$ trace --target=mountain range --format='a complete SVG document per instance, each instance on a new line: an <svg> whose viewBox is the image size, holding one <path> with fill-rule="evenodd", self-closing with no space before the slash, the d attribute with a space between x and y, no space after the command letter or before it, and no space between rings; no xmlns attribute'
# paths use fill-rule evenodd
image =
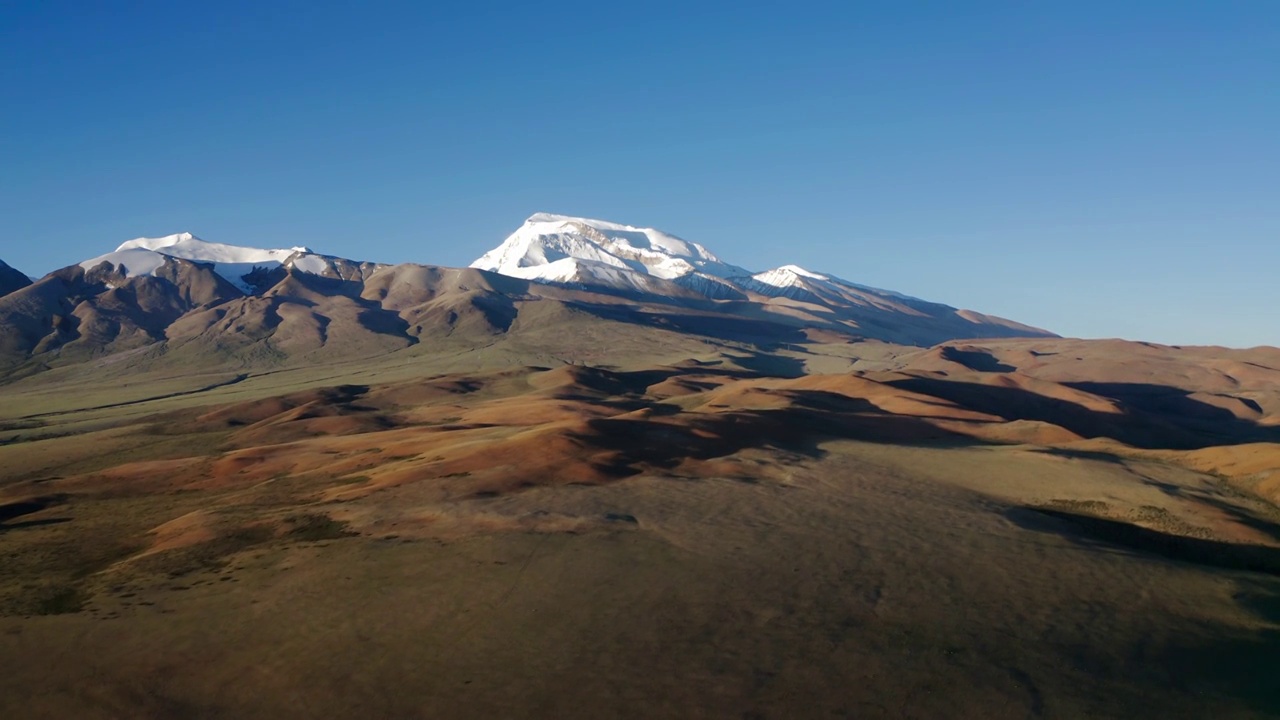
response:
<svg viewBox="0 0 1280 720"><path fill-rule="evenodd" d="M781 342L840 338L846 341L865 339L924 346L959 338L1002 337L1052 337L1052 333L1008 320L857 284L791 264L757 273L723 261L704 247L658 230L583 218L538 213L467 269L411 264L390 265L329 256L304 247L261 249L205 241L189 233L126 241L113 251L54 271L34 282L6 265L0 267L0 373L13 377L130 351L155 359L173 354L187 360L229 362L254 366L371 355L403 349L430 339L462 334L477 338L514 331L534 333L549 315L572 313L634 324L664 325L718 340L738 342Z"/></svg>

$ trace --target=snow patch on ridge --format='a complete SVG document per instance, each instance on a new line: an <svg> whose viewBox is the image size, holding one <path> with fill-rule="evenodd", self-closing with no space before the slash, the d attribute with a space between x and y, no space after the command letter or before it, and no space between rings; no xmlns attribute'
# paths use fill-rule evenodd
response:
<svg viewBox="0 0 1280 720"><path fill-rule="evenodd" d="M107 262L117 268L127 277L154 275L170 257L214 265L212 270L246 293L252 293L254 288L245 281L245 276L259 269L270 270L286 264L303 272L319 274L325 271L328 264L305 247L299 246L286 249L263 249L229 245L204 241L187 232L155 238L138 238L124 242L113 252L79 263L87 271Z"/></svg>
<svg viewBox="0 0 1280 720"><path fill-rule="evenodd" d="M145 275L152 275L164 265L167 256L153 251L141 248L123 249L80 263L81 267L88 271L104 263L108 263L116 267L127 277L133 277Z"/></svg>
<svg viewBox="0 0 1280 720"><path fill-rule="evenodd" d="M322 257L315 255L298 255L289 265L296 270L312 274L323 274L329 267L329 263L325 261Z"/></svg>
<svg viewBox="0 0 1280 720"><path fill-rule="evenodd" d="M205 262L226 263L262 263L275 261L281 263L294 253L311 253L311 249L304 247L294 247L287 249L262 249L229 245L201 240L188 232L184 232L159 238L137 238L121 244L116 251L138 248L156 251L174 257Z"/></svg>

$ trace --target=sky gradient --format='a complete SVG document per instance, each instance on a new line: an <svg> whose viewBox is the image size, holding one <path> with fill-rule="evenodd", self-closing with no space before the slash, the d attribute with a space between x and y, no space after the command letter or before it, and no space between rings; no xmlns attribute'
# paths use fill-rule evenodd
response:
<svg viewBox="0 0 1280 720"><path fill-rule="evenodd" d="M34 276L109 251L125 239L190 231L207 240L264 247L309 246L320 252L375 261L467 265L538 210L661 228L704 245L727 261L758 270L788 263L1081 337L1121 337L1175 344L1280 345L1280 2L848 3L636 3L255 3L227 2L7 3L0 5L0 259Z"/></svg>

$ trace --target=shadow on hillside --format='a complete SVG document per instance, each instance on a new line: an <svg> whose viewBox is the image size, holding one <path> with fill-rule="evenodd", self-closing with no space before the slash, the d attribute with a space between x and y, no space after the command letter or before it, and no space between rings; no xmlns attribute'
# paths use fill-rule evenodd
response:
<svg viewBox="0 0 1280 720"><path fill-rule="evenodd" d="M750 372L766 377L799 378L805 374L805 366L804 362L796 358L774 355L767 352L757 352L745 357L735 357L733 361Z"/></svg>
<svg viewBox="0 0 1280 720"><path fill-rule="evenodd" d="M1117 464L1125 464L1125 457L1107 452L1054 447L1034 448L1035 453L1070 459L1087 460Z"/></svg>
<svg viewBox="0 0 1280 720"><path fill-rule="evenodd" d="M1280 543L1280 525L1234 504L1225 501L1217 497L1202 495L1199 500L1220 510L1234 521L1269 537L1275 542Z"/></svg>
<svg viewBox="0 0 1280 720"><path fill-rule="evenodd" d="M51 507L65 503L69 497L65 495L51 495L0 504L0 523L8 522L13 519L38 512Z"/></svg>
<svg viewBox="0 0 1280 720"><path fill-rule="evenodd" d="M1019 527L1036 532L1057 534L1090 549L1105 552L1130 553L1137 557L1153 556L1227 573L1235 586L1233 598L1244 611L1256 618L1257 627L1232 623L1187 622L1187 632L1174 636L1174 640L1163 644L1148 661L1158 662L1175 678L1202 693L1227 696L1246 701L1260 717L1273 717L1280 712L1280 683L1275 683L1274 668L1280 667L1280 633L1275 629L1280 618L1280 548L1199 539L1169 534L1105 518L1036 507L1019 507L1010 509L1005 515Z"/></svg>
<svg viewBox="0 0 1280 720"><path fill-rule="evenodd" d="M1009 511L1006 516L1020 527L1043 532L1054 532L1084 544L1099 547L1115 547L1177 561L1227 570L1238 570L1280 576L1280 548L1220 541L1171 534L1112 519L1049 508L1023 507Z"/></svg>
<svg viewBox="0 0 1280 720"><path fill-rule="evenodd" d="M646 468L672 469L687 460L706 460L727 456L750 447L772 447L815 459L825 455L820 443L837 438L905 444L934 444L945 441L968 445L983 443L934 426L927 418L887 414L865 399L819 390L786 391L787 406L775 409L734 409L726 407L723 412L685 413L654 412L664 419L601 418L587 421L588 431L574 436L581 444L613 453L607 468L600 468L618 477L638 474Z"/></svg>
<svg viewBox="0 0 1280 720"><path fill-rule="evenodd" d="M15 519L36 513L52 507L64 504L67 500L67 495L51 495L0 504L0 533L22 528L61 524L71 520L65 517L15 521Z"/></svg>
<svg viewBox="0 0 1280 720"><path fill-rule="evenodd" d="M641 309L629 306L578 302L567 302L568 306L607 320L670 330L679 333L691 334L723 340L755 344L804 343L808 341L803 329L796 326L717 314L706 314L683 312L663 312Z"/></svg>
<svg viewBox="0 0 1280 720"><path fill-rule="evenodd" d="M1018 368L1001 362L993 355L987 352L976 350L964 350L951 346L943 346L940 352L943 359L960 364L974 371L984 372L1006 373L1013 372Z"/></svg>
<svg viewBox="0 0 1280 720"><path fill-rule="evenodd" d="M312 307L316 306L315 302L306 298L300 289L328 297L344 297L359 308L356 314L357 323L370 332L403 338L415 345L419 340L409 332L409 323L397 313L383 308L381 304L360 295L365 285L356 281L322 276L306 273L291 273L270 289L272 299Z"/></svg>
<svg viewBox="0 0 1280 720"><path fill-rule="evenodd" d="M1241 525L1252 529L1280 543L1280 524L1248 510L1236 503L1228 502L1220 491L1178 485L1149 477L1138 469L1130 466L1129 471L1141 479L1143 484L1154 488L1171 497L1186 498L1211 506Z"/></svg>
<svg viewBox="0 0 1280 720"><path fill-rule="evenodd" d="M1270 537L1280 544L1280 523L1248 510L1237 502L1227 501L1227 497L1239 498L1240 492L1231 489L1224 481L1218 489L1179 485L1159 480L1146 475L1142 469L1131 464L1126 457L1110 453L1064 448L1037 448L1035 452L1064 458L1088 460L1122 465L1143 484L1156 489L1171 497L1188 499L1214 507L1238 523Z"/></svg>
<svg viewBox="0 0 1280 720"><path fill-rule="evenodd" d="M1280 428L1266 427L1241 419L1224 409L1191 398L1186 391L1157 385L1093 384L1073 384L1077 389L1114 398L1124 404L1126 412L1119 414L1097 412L1070 401L1047 397L1023 389L924 377L888 381L892 386L950 401L967 408L1009 420L1033 420L1057 425L1085 438L1107 437L1137 448L1185 450L1254 442L1280 442Z"/></svg>
<svg viewBox="0 0 1280 720"><path fill-rule="evenodd" d="M1233 430L1233 423L1253 424L1241 420L1226 409L1205 403L1190 397L1190 392L1178 388L1154 384L1131 383L1071 382L1064 385L1089 393L1113 399L1129 408L1152 414L1176 417L1186 426L1195 428L1207 434ZM1254 412L1259 412L1260 408L1256 402L1245 398L1235 398Z"/></svg>

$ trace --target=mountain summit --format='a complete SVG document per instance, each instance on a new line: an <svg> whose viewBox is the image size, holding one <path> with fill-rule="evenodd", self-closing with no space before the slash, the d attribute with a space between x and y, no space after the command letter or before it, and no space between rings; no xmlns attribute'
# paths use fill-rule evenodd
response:
<svg viewBox="0 0 1280 720"><path fill-rule="evenodd" d="M614 289L661 293L667 284L652 279L689 282L710 288L723 286L721 280L750 274L746 270L723 262L702 246L652 228L638 227L599 220L537 212L500 245L472 263L471 267L535 281L609 287Z"/></svg>

